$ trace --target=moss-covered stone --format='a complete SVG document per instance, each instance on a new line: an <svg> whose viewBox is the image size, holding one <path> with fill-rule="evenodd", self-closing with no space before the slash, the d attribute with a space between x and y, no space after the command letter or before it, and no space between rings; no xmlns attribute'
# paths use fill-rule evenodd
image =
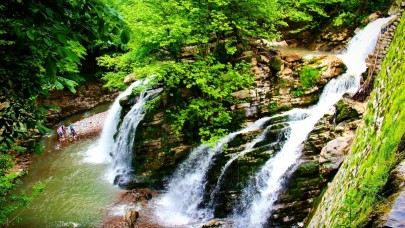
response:
<svg viewBox="0 0 405 228"><path fill-rule="evenodd" d="M270 59L268 63L268 66L273 70L278 71L280 70L283 63L282 60L276 57L274 57Z"/></svg>
<svg viewBox="0 0 405 228"><path fill-rule="evenodd" d="M336 113L336 118L335 120L337 124L347 120L353 120L358 118L362 113L361 113L353 106L353 102L351 102L346 99L341 99L336 105L337 112Z"/></svg>
<svg viewBox="0 0 405 228"><path fill-rule="evenodd" d="M319 173L319 161L317 160L313 160L315 161L306 161L300 164L295 173L298 175L302 176L315 174Z"/></svg>
<svg viewBox="0 0 405 228"><path fill-rule="evenodd" d="M389 174L398 162L402 160L404 154L398 152L405 129L405 110L403 106L405 99L405 81L403 77L405 71L402 62L405 57L405 17L402 17L387 53L375 82L375 88L370 98L370 104L366 112L364 125L359 128L351 150L325 194L308 226L318 228L320 223L324 227L335 227L340 226L363 227L370 223L376 205L385 200L381 191L387 182Z"/></svg>

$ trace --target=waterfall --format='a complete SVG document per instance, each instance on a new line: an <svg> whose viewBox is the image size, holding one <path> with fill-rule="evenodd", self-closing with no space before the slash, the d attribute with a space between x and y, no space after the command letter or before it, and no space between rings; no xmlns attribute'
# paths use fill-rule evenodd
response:
<svg viewBox="0 0 405 228"><path fill-rule="evenodd" d="M130 95L133 88L138 87L142 85L142 81L135 81L124 91L118 96L110 107L104 124L101 136L97 143L86 152L86 156L84 161L90 163L111 163L111 158L110 154L112 151L114 143L113 135L115 134L117 125L119 121L119 116L122 109L121 105L119 104L119 100L126 96Z"/></svg>
<svg viewBox="0 0 405 228"><path fill-rule="evenodd" d="M365 71L366 67L365 59L374 49L380 32L381 26L390 20L390 18L379 19L371 23L354 37L349 44L347 52L340 56L348 67L348 71L337 79L332 79L326 86L317 104L307 109L294 109L285 113L289 115L288 122L291 130L289 135L283 146L276 156L268 160L262 168L253 177L250 185L243 190L239 207L235 208L233 213L230 218L234 223L236 227L265 227L270 216L273 204L277 198L283 183L292 173L296 167L302 151L302 144L306 139L319 119L323 117L341 98L347 92L354 93L359 87L360 74Z"/></svg>
<svg viewBox="0 0 405 228"><path fill-rule="evenodd" d="M210 195L210 201L208 204L210 208L213 208L215 204L215 198L219 191L221 186L220 185L225 174L228 169L232 164L234 161L242 157L248 153L251 152L255 145L259 142L264 140L267 133L271 128L274 125L270 125L257 137L251 142L247 144L245 149L239 153L238 153L228 160L224 166L222 167L220 175L219 175L215 186L212 191ZM273 142L275 143L273 144L277 143L279 142Z"/></svg>
<svg viewBox="0 0 405 228"><path fill-rule="evenodd" d="M212 147L208 145L202 145L193 150L185 161L179 166L171 179L166 193L159 198L156 203L156 214L162 224L169 226L175 226L187 224L198 219L203 220L212 218L212 211L208 209L206 210L197 208L202 201L206 182L205 183L206 174L215 155L221 153L224 146L226 144L239 134L255 130L260 129L264 123L270 119L268 118L262 118L250 126L236 132L230 134L220 140L216 145Z"/></svg>
<svg viewBox="0 0 405 228"><path fill-rule="evenodd" d="M131 109L125 116L123 120L117 135L113 148L112 152L113 162L113 170L112 174L115 178L113 184L124 185L130 180L132 173L132 156L134 147L135 135L137 127L142 120L145 115L147 108L146 102L150 100L153 96L161 92L163 90L161 89L150 90L146 90L141 93L135 105Z"/></svg>

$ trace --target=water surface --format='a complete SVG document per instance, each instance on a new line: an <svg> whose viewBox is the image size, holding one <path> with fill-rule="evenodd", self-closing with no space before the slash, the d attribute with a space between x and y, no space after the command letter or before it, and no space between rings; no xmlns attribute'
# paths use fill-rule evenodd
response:
<svg viewBox="0 0 405 228"><path fill-rule="evenodd" d="M20 179L22 183L17 192L25 191L29 191L33 185L40 181L46 185L44 191L30 204L30 208L25 210L20 217L24 220L20 223L14 224L14 227L92 227L99 226L103 219L105 213L105 209L113 203L118 197L122 191L108 182L105 177L105 173L109 164L105 163L98 164L85 162L88 149L93 148L98 138L78 141L78 142L62 145L57 142L56 135L52 134L43 137L42 141L45 145L45 149L42 155L36 156L33 159L29 174Z"/></svg>

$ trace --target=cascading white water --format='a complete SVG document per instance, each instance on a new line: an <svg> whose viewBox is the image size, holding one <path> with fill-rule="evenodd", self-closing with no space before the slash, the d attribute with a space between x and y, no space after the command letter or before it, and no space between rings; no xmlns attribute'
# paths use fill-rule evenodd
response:
<svg viewBox="0 0 405 228"><path fill-rule="evenodd" d="M222 167L220 175L219 175L215 186L212 191L210 195L210 202L208 203L209 207L213 207L215 202L215 198L220 189L220 185L225 174L228 169L235 160L242 157L243 156L252 151L253 148L258 142L263 141L268 131L271 129L272 125L270 125L257 137L251 142L247 144L246 148L242 151L233 156L232 158L228 160L226 164Z"/></svg>
<svg viewBox="0 0 405 228"><path fill-rule="evenodd" d="M205 220L212 217L212 211L197 208L202 201L205 188L205 180L206 174L215 155L222 152L223 146L239 134L259 129L269 118L262 118L250 126L239 131L230 134L219 141L213 148L208 145L202 145L192 151L189 156L178 168L169 183L167 192L160 197L155 204L156 204L156 214L160 221L160 223L169 226L175 226L187 224L193 221L200 220Z"/></svg>
<svg viewBox="0 0 405 228"><path fill-rule="evenodd" d="M140 81L135 81L137 82L132 83L129 87L118 96L110 107L104 124L101 136L97 143L86 152L86 156L83 162L94 163L108 163L112 161L110 154L112 151L114 143L113 135L115 134L117 125L119 120L119 116L122 109L119 103L119 100L128 95L131 94L133 88L140 86L144 82Z"/></svg>
<svg viewBox="0 0 405 228"><path fill-rule="evenodd" d="M381 26L390 20L389 18L375 20L356 35L349 44L347 52L340 56L348 67L347 72L338 78L330 81L325 88L317 104L307 109L294 109L286 113L290 116L289 122L291 132L281 150L276 156L269 160L264 165L252 180L252 184L242 191L240 207L236 208L230 220L233 220L236 227L262 227L266 225L272 209L273 204L277 198L278 194L282 187L283 181L286 178L293 172L301 155L302 148L302 144L317 122L321 118L339 101L344 94L348 92L352 93L358 90L360 74L365 71L366 67L365 60L368 54L374 50L377 41Z"/></svg>
<svg viewBox="0 0 405 228"><path fill-rule="evenodd" d="M131 164L136 130L138 125L143 119L145 115L147 107L145 105L148 100L154 95L159 93L163 90L162 89L149 90L143 91L140 95L136 103L131 109L125 116L118 132L112 152L113 162L113 171L111 177L120 177L114 180L117 185L124 181L128 181L127 179L131 174L132 169Z"/></svg>

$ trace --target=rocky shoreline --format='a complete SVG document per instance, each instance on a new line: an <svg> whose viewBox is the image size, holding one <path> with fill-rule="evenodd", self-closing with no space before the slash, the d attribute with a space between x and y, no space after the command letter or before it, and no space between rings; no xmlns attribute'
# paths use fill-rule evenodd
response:
<svg viewBox="0 0 405 228"><path fill-rule="evenodd" d="M107 116L108 112L109 111L104 111L106 112L99 113L83 119L73 123L72 124L77 134L77 136L76 140L78 140L96 137L100 135L102 131L104 122ZM67 138L62 138L61 142L73 141L72 140L72 138L70 134L70 130L67 130ZM55 126L53 129L56 133L56 128L59 126ZM69 128L69 125L66 125L67 128Z"/></svg>

